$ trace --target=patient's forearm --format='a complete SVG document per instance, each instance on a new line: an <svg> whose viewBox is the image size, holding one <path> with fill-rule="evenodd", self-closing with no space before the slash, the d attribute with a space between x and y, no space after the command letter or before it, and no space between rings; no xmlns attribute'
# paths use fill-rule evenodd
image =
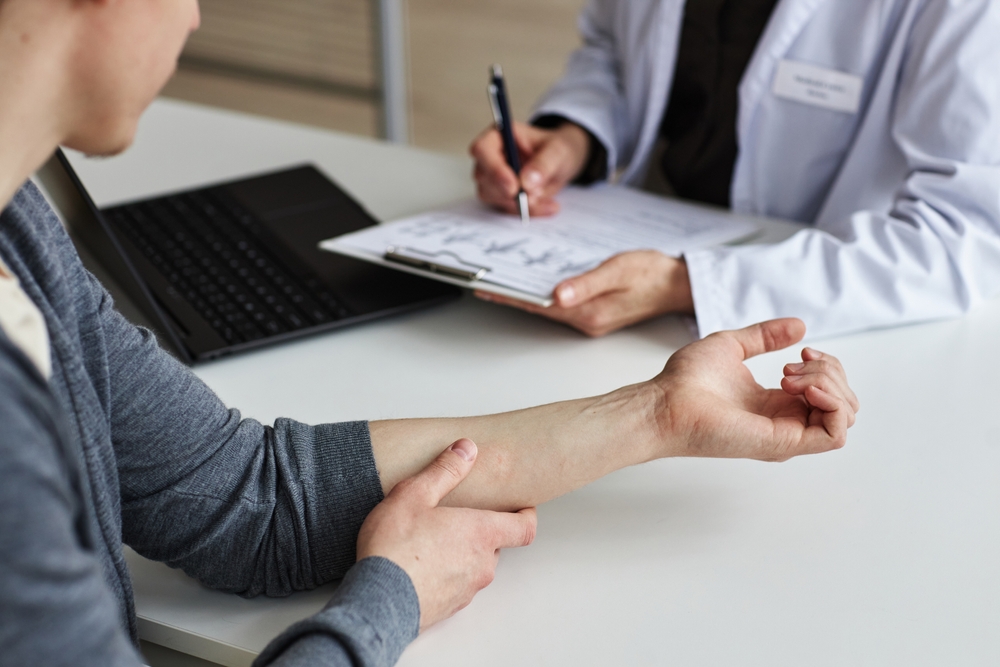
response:
<svg viewBox="0 0 1000 667"><path fill-rule="evenodd" d="M623 388L601 397L557 403L509 413L467 418L382 421L370 424L375 459L386 493L397 483L417 473L454 441L464 437L474 440L479 447L479 455L472 473L446 500L446 504L500 510L514 510L538 505L591 482L615 470L663 456L665 444L658 438L655 427L658 396L647 384Z"/></svg>
<svg viewBox="0 0 1000 667"><path fill-rule="evenodd" d="M692 456L783 461L798 455L823 452L842 447L859 405L837 358L806 348L801 352L802 362L786 365L780 389L764 389L743 362L750 357L786 347L800 340L805 330L801 320L783 319L755 325L739 331L714 334L677 351L657 378L600 397L560 403L510 413L472 418L377 422L371 426L375 459L385 491L420 471L451 443L465 436L477 442L480 454L471 474L446 499L448 503L486 509L513 510L536 506L623 467L663 457Z"/></svg>

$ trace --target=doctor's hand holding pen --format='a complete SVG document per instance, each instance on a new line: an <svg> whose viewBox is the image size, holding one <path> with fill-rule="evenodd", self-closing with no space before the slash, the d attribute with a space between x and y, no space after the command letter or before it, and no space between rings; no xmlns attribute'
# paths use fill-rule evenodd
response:
<svg viewBox="0 0 1000 667"><path fill-rule="evenodd" d="M565 323L590 336L602 336L624 327L667 313L694 314L694 307L686 262L654 251L634 251L616 256L589 272L564 281L554 290L554 304L547 308L491 293L475 292L482 299L514 307ZM572 122L565 122L552 130L518 123L513 126L522 164L520 179L505 160L502 137L495 127L490 127L477 137L469 148L475 161L474 174L479 198L486 204L513 215L517 215L516 195L522 187L527 194L531 216L550 216L560 211L555 195L578 177L590 160L591 138L586 131Z"/></svg>
<svg viewBox="0 0 1000 667"><path fill-rule="evenodd" d="M522 165L519 179L505 158L503 140L496 126L491 126L476 138L469 148L475 162L474 176L480 200L496 208L517 215L516 196L522 187L527 194L531 215L545 216L555 214L560 208L554 196L578 176L588 158L590 142L587 132L575 124L567 122L554 129L546 129L515 122L513 131Z"/></svg>

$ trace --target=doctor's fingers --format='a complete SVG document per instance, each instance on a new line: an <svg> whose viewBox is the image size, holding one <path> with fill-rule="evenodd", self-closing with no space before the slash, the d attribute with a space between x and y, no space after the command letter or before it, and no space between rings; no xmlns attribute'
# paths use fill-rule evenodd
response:
<svg viewBox="0 0 1000 667"><path fill-rule="evenodd" d="M505 157L502 138L496 129L491 128L483 132L470 146L469 151L475 162L473 176L482 191L485 186L487 194L497 193L498 199L512 199L517 193L520 188L519 179L507 162Z"/></svg>
<svg viewBox="0 0 1000 667"><path fill-rule="evenodd" d="M516 196L518 185L514 185L514 194L509 195L507 188L497 187L493 181L484 175L480 175L478 166L475 175L477 185L477 195L480 200L489 205L500 210L513 215L519 214ZM537 198L529 195L529 211L532 216L550 216L558 212L560 208L558 202L551 198Z"/></svg>
<svg viewBox="0 0 1000 667"><path fill-rule="evenodd" d="M538 127L532 125L520 122L515 122L513 132L520 154L524 160L530 160L540 148L552 140L557 131Z"/></svg>
<svg viewBox="0 0 1000 667"><path fill-rule="evenodd" d="M856 395L849 385L845 372L837 359L826 354L823 358L805 361L801 363L787 364L783 370L786 379L791 380L813 374L821 374L828 377L837 384L841 394L849 403L855 412L860 411L860 404ZM809 348L803 351L803 358L809 358ZM814 350L810 352L817 354Z"/></svg>
<svg viewBox="0 0 1000 667"><path fill-rule="evenodd" d="M530 196L537 198L551 198L564 188L576 175L581 166L577 148L557 132L547 141L539 146L537 150L521 169L521 183Z"/></svg>
<svg viewBox="0 0 1000 667"><path fill-rule="evenodd" d="M626 253L610 258L594 269L578 276L566 280L559 284L554 291L557 304L564 308L571 308L592 300L601 295L625 289L633 282L639 253Z"/></svg>
<svg viewBox="0 0 1000 667"><path fill-rule="evenodd" d="M477 291L475 295L484 300L503 305L509 306L559 322L566 324L591 337L599 337L639 320L642 317L629 319L618 303L620 294L614 293L602 296L576 307L566 308L554 305L547 308L526 302L495 294Z"/></svg>
<svg viewBox="0 0 1000 667"><path fill-rule="evenodd" d="M790 395L802 396L811 405L822 410L827 409L821 404L815 404L810 400L811 390L819 389L825 396L829 396L843 403L849 426L853 426L856 419L856 410L842 388L833 378L823 373L813 373L809 374L784 377L781 381L781 388Z"/></svg>
<svg viewBox="0 0 1000 667"><path fill-rule="evenodd" d="M494 126L485 130L470 144L469 153L475 159L477 179L482 177L491 179L498 183L507 186L511 196L516 192L520 182L507 161L503 140L499 131ZM555 135L553 131L533 127L518 122L513 129L518 152L522 166L533 158Z"/></svg>
<svg viewBox="0 0 1000 667"><path fill-rule="evenodd" d="M474 171L474 178L477 188L477 196L482 202L499 209L511 213L517 213L516 199L517 181L512 181L512 188L508 188L506 184L498 183L488 176L481 172L481 168L477 165Z"/></svg>
<svg viewBox="0 0 1000 667"><path fill-rule="evenodd" d="M547 316L570 325L590 337L601 337L638 321L646 319L647 315L635 307L628 295L620 290L603 294L578 306L566 309L557 307L550 308Z"/></svg>

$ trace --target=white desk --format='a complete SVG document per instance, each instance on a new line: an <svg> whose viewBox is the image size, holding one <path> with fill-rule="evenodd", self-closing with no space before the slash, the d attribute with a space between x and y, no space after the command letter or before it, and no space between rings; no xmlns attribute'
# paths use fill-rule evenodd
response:
<svg viewBox="0 0 1000 667"><path fill-rule="evenodd" d="M760 665L793 667L827 665L999 665L1000 649L1000 302L994 302L963 319L828 340L819 346L841 357L864 406L844 451L775 465L737 461L671 460L626 470L540 508L538 540L531 548L504 553L496 580L465 611L421 636L405 653L400 665ZM599 340L589 340L555 324L466 298L454 304L200 367L196 372L229 403L266 422L283 415L309 422L486 413L600 392L654 375L672 352L690 339L682 321L666 318ZM318 131L159 101L145 118L135 150L120 159L77 164L100 204L311 159L382 217L402 215L472 194L467 161ZM184 575L131 555L142 634L148 640L227 665L244 665L289 623L322 607L327 590L279 600L246 600L205 590ZM754 360L750 365L760 382L775 386L790 352Z"/></svg>

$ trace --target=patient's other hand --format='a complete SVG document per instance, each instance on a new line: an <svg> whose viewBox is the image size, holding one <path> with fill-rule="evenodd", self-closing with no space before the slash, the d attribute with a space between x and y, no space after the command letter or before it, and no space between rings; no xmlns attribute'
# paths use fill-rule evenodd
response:
<svg viewBox="0 0 1000 667"><path fill-rule="evenodd" d="M454 443L420 473L397 484L367 518L358 537L357 557L381 556L393 561L409 575L419 598L421 631L452 615L469 604L477 592L492 583L501 548L525 546L533 541L536 528L535 509L527 509L514 513L443 507L437 506L472 470L478 451L472 440L463 439Z"/></svg>

